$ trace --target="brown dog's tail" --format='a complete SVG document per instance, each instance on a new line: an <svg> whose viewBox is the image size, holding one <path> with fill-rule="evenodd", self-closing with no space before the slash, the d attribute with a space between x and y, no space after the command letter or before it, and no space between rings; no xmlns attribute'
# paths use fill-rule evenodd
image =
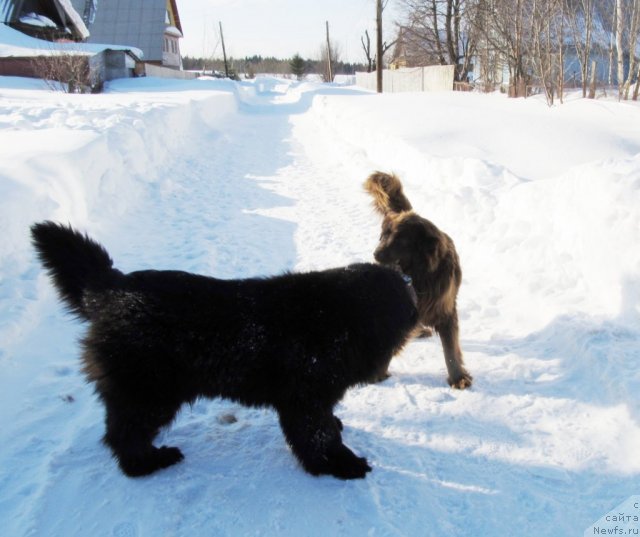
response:
<svg viewBox="0 0 640 537"><path fill-rule="evenodd" d="M412 205L404 194L401 182L395 175L377 171L370 175L364 183L364 189L372 195L374 206L383 216L389 213L398 213L412 210Z"/></svg>

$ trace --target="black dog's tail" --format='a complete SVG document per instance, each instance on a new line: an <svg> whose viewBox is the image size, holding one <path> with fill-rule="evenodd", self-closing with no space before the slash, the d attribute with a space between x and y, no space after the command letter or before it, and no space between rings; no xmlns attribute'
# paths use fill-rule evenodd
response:
<svg viewBox="0 0 640 537"><path fill-rule="evenodd" d="M85 319L89 319L89 313L83 299L86 289L96 290L107 287L114 277L119 272L112 268L113 262L106 250L93 240L68 226L47 221L35 224L31 227L32 242L40 260L55 284L61 298L66 304L71 312Z"/></svg>
<svg viewBox="0 0 640 537"><path fill-rule="evenodd" d="M384 216L391 212L398 213L412 210L412 205L406 197L403 192L402 184L396 175L377 171L370 175L364 183L364 189L372 195L374 207Z"/></svg>

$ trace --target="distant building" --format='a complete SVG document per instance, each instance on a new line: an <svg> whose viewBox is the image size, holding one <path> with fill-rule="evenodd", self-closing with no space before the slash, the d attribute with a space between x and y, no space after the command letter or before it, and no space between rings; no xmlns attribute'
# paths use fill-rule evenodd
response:
<svg viewBox="0 0 640 537"><path fill-rule="evenodd" d="M89 32L80 15L74 8L70 0L0 0L0 22L5 24L30 36L51 41L83 41L89 36Z"/></svg>
<svg viewBox="0 0 640 537"><path fill-rule="evenodd" d="M395 70L408 67L408 61L407 47L405 35L405 29L400 25L397 39L392 53L392 57L389 63L389 69Z"/></svg>
<svg viewBox="0 0 640 537"><path fill-rule="evenodd" d="M72 2L75 9L82 17L90 32L89 43L106 43L135 47L143 51L145 62L177 69L181 68L179 40L183 35L176 0L67 0Z"/></svg>

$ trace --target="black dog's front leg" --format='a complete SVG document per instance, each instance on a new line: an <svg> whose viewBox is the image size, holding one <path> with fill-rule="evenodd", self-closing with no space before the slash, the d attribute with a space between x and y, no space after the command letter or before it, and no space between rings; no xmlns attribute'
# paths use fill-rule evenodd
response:
<svg viewBox="0 0 640 537"><path fill-rule="evenodd" d="M306 471L314 475L329 474L341 479L364 478L371 469L365 458L356 456L349 448L342 443L340 428L341 422L332 414L331 409L321 410L301 407L295 409L279 410L280 424L291 449Z"/></svg>

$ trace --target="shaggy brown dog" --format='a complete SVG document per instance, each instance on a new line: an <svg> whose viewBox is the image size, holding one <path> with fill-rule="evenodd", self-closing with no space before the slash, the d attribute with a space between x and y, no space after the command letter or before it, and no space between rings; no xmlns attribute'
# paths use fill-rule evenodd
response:
<svg viewBox="0 0 640 537"><path fill-rule="evenodd" d="M380 172L376 172L369 176L364 185L366 190L372 195L375 209L384 217L379 245L373 255L379 263L398 267L405 275L410 277L417 295L419 316L422 327L419 335L431 335L430 326L436 329L442 342L448 374L448 382L453 388L463 389L472 385L472 377L465 369L459 342L459 332L456 299L461 282L461 270L458 256L452 239L429 221L414 212L411 204L403 193L402 184L396 176Z"/></svg>

